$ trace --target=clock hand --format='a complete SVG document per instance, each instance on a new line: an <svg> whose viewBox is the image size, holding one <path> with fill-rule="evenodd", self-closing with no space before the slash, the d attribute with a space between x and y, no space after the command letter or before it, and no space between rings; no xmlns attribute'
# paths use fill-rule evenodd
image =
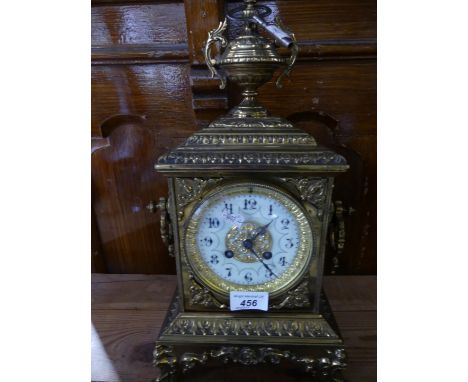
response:
<svg viewBox="0 0 468 382"><path fill-rule="evenodd" d="M276 277L276 278L278 277L271 269L263 260L252 248L251 251L257 258L262 264L270 273L272 275Z"/></svg>
<svg viewBox="0 0 468 382"><path fill-rule="evenodd" d="M275 276L276 278L278 277L271 269L263 260L255 251L253 248L253 241L250 239L248 239L243 242L244 247L253 253L262 264L270 273L270 274Z"/></svg>
<svg viewBox="0 0 468 382"><path fill-rule="evenodd" d="M265 225L260 228L250 239L250 240L254 241L259 235L263 235L266 231L268 227L276 218L275 218Z"/></svg>

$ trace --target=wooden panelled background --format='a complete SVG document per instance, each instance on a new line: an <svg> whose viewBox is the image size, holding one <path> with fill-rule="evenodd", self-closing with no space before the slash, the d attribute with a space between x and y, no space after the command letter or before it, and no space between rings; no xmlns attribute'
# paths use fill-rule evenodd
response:
<svg viewBox="0 0 468 382"><path fill-rule="evenodd" d="M93 0L92 5L92 151L92 271L97 272L120 273L175 273L175 266L159 236L159 215L150 213L145 207L149 202L167 194L166 180L152 169L158 156L216 117L223 114L240 99L233 85L223 91L219 90L217 80L211 79L203 63L202 48L208 32L216 26L228 10L240 5L240 1L204 0L164 1L131 1ZM344 155L351 165L351 171L338 178L334 198L355 209L354 213L346 217L346 245L337 274L376 274L376 0L279 0L258 2L273 8L271 19L278 15L295 34L301 47L299 60L283 89L276 89L272 81L261 88L260 100L273 114L285 117L315 136L319 143L332 147ZM234 24L229 34L237 33Z"/></svg>

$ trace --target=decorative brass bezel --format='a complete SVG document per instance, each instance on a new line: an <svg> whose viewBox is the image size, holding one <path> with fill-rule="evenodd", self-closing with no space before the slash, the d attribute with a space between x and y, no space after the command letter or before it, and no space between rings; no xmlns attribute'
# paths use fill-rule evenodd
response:
<svg viewBox="0 0 468 382"><path fill-rule="evenodd" d="M272 299L287 291L300 281L309 270L310 263L317 254L315 250L317 237L308 213L298 201L283 189L266 183L248 180L240 180L227 184L223 184L207 193L202 200L193 209L187 221L183 243L187 260L198 281L215 293L224 297L228 297L230 291L268 291ZM296 219L299 227L300 237L300 246L292 264L287 270L276 279L262 284L254 285L245 285L228 282L213 272L202 257L196 242L196 237L201 217L199 211L203 208L208 208L216 199L219 194L224 194L240 187L255 187L257 192L277 200L285 205Z"/></svg>

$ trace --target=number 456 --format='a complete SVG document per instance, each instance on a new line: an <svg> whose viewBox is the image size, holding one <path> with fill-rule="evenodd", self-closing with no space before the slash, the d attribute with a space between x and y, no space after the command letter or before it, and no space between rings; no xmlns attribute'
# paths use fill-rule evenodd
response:
<svg viewBox="0 0 468 382"><path fill-rule="evenodd" d="M257 300L252 300L248 299L250 300L243 300L240 304L240 306L247 307L252 307L250 306L254 307L257 306Z"/></svg>

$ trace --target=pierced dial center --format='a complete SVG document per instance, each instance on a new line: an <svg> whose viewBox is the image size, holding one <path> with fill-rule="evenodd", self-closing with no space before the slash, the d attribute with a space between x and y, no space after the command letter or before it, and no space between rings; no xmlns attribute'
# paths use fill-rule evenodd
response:
<svg viewBox="0 0 468 382"><path fill-rule="evenodd" d="M239 225L235 225L227 233L225 241L228 251L232 251L235 259L245 263L249 263L260 262L251 250L260 255L266 252L270 252L272 248L272 238L268 230L260 231L263 226L255 222L248 221ZM256 239L252 240L253 236Z"/></svg>
<svg viewBox="0 0 468 382"><path fill-rule="evenodd" d="M248 239L244 241L243 244L246 249L250 249L253 248L253 244L252 240Z"/></svg>

